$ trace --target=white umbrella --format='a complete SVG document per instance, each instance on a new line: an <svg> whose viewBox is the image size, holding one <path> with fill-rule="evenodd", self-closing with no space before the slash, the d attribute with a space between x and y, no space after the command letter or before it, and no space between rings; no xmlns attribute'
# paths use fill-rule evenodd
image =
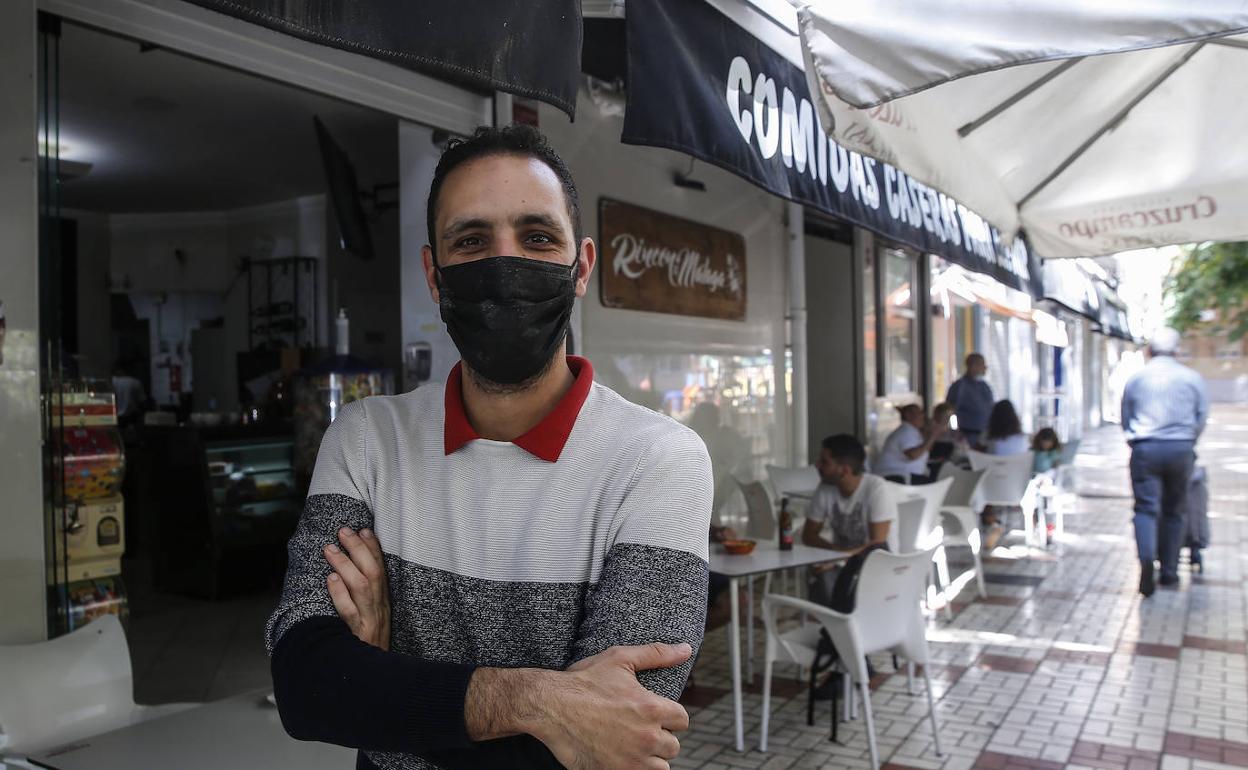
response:
<svg viewBox="0 0 1248 770"><path fill-rule="evenodd" d="M1248 3L1238 0L1204 0L1182 3L1163 0L1036 0L988 3L965 0L796 0L808 81L823 123L837 143L892 163L911 177L960 200L1006 232L1024 228L1035 251L1046 257L1095 255L1143 247L1206 240L1248 239Z"/></svg>

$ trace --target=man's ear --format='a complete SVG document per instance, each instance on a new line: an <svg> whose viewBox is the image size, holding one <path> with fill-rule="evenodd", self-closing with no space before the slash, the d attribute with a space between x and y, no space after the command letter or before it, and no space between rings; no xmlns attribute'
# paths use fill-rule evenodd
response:
<svg viewBox="0 0 1248 770"><path fill-rule="evenodd" d="M440 302L440 297L437 286L436 277L436 270L433 253L429 245L424 245L421 250L422 262L427 284L432 298L435 303Z"/></svg>
<svg viewBox="0 0 1248 770"><path fill-rule="evenodd" d="M586 237L581 242L577 258L579 266L576 288L576 294L577 298L583 298L587 292L590 277L597 261L596 246L592 238Z"/></svg>

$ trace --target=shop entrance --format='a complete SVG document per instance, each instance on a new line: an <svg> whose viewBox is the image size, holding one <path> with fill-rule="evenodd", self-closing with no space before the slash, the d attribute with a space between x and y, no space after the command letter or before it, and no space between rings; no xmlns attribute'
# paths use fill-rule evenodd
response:
<svg viewBox="0 0 1248 770"><path fill-rule="evenodd" d="M861 306L861 269L855 261L852 231L817 227L808 230L805 240L807 325L806 329L809 400L809 458L818 457L822 438L839 433L860 435L862 422L862 378L856 374L862 371L863 312Z"/></svg>
<svg viewBox="0 0 1248 770"><path fill-rule="evenodd" d="M392 390L401 352L397 117L45 15L41 20L41 364L49 440L45 462L50 636L65 633L103 612L125 618L139 703L209 700L268 684L262 632L285 570L285 543L295 526L321 432L341 402Z"/></svg>

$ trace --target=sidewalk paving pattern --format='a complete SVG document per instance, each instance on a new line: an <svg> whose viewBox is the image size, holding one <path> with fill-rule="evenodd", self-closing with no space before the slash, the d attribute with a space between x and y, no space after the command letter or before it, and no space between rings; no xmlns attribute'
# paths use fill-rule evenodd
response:
<svg viewBox="0 0 1248 770"><path fill-rule="evenodd" d="M929 646L937 663L932 670L944 756L935 755L925 697L908 695L904 673L895 673L886 655L873 660L879 676L872 697L880 756L885 768L927 770L1056 770L1064 767L1103 770L1212 770L1248 767L1248 600L1244 580L1248 540L1248 407L1218 406L1197 452L1210 475L1211 547L1205 551L1205 574L1190 573L1185 563L1178 590L1159 589L1151 599L1139 598L1126 446L1116 425L1085 435L1077 463L1078 506L1066 519L1066 536L1046 551L1024 549L1016 536L985 561L989 598L980 600L971 581L955 600L953 621L934 615L929 621ZM747 752L739 755L732 746L733 722L726 631L709 633L685 699L692 723L672 768L764 768L870 768L863 718L840 724L839 743L829 742L829 702L818 703L813 727L806 725L805 690L793 666L777 666L768 754L757 752L763 630L758 623L756 680L744 699Z"/></svg>

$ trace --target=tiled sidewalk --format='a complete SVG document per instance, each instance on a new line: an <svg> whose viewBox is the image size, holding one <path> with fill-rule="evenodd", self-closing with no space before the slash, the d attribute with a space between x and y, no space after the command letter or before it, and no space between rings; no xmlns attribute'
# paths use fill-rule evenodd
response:
<svg viewBox="0 0 1248 770"><path fill-rule="evenodd" d="M944 756L934 754L924 697L907 695L904 674L893 674L889 660L873 661L881 673L872 698L881 757L887 767L935 770L1096 768L1100 770L1216 770L1248 767L1248 658L1244 636L1248 614L1244 578L1248 540L1248 407L1217 407L1200 449L1200 462L1210 469L1212 545L1205 553L1206 574L1190 574L1184 565L1181 586L1142 601L1136 592L1138 569L1130 521L1132 504L1126 470L1128 451L1116 426L1086 435L1078 459L1076 512L1066 517L1066 536L1048 551L1022 549L1017 536L985 563L990 597L981 601L970 583L959 596L953 621L934 616L929 625L930 647L940 665L933 670ZM685 701L693 720L674 768L809 768L870 767L862 719L841 724L839 744L829 742L829 703L818 703L814 728L805 725L805 689L792 667L778 667L768 754L757 752L761 698L757 682L745 697L747 753L738 754L732 746L732 704L727 673L727 633L718 630L709 636ZM763 630L756 635L760 658Z"/></svg>

